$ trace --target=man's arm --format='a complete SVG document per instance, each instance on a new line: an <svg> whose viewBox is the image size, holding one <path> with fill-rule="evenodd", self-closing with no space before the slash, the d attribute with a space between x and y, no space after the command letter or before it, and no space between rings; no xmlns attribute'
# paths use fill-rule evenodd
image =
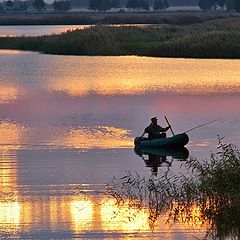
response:
<svg viewBox="0 0 240 240"><path fill-rule="evenodd" d="M165 131L169 130L171 128L170 124L169 126L165 128Z"/></svg>
<svg viewBox="0 0 240 240"><path fill-rule="evenodd" d="M159 132L165 132L171 128L170 124L168 127L164 128L163 129L160 125L159 128Z"/></svg>
<svg viewBox="0 0 240 240"><path fill-rule="evenodd" d="M146 127L143 133L140 137L142 138L145 134L149 132L149 127L150 126Z"/></svg>

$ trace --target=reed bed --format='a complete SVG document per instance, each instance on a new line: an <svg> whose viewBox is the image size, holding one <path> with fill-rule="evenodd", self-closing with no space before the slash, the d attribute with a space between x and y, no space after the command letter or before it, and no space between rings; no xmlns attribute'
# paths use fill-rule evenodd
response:
<svg viewBox="0 0 240 240"><path fill-rule="evenodd" d="M149 223L152 228L157 219L164 214L168 214L168 223L180 222L205 226L207 237L214 239L237 239L240 234L240 156L240 152L234 145L223 143L220 138L219 146L216 153L212 154L208 160L200 161L195 158L191 158L183 165L189 171L183 175L177 175L170 171L163 174L157 178L149 178L143 177L135 173L128 172L121 178L113 178L108 184L106 192L117 200L116 204L122 204L126 201L130 207L149 208Z"/></svg>
<svg viewBox="0 0 240 240"><path fill-rule="evenodd" d="M135 55L142 56L165 57L208 58L240 58L240 18L235 17L228 19L220 19L202 23L195 24L188 26L153 26L147 27L117 26L101 25L79 30L69 31L65 33L56 35L35 37L4 37L0 38L0 49L12 49L36 51L51 54L74 55Z"/></svg>

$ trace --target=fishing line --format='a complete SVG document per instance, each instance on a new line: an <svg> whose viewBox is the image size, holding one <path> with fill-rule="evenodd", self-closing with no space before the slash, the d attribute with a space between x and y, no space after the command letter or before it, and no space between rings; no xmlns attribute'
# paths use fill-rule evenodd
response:
<svg viewBox="0 0 240 240"><path fill-rule="evenodd" d="M213 120L212 120L197 126L190 129L184 132L186 133L201 127L211 123L214 122L219 121L224 119L225 118L221 118Z"/></svg>

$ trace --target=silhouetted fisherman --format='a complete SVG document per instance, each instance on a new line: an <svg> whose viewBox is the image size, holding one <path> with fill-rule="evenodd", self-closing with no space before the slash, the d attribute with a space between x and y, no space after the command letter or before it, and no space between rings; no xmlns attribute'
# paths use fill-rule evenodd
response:
<svg viewBox="0 0 240 240"><path fill-rule="evenodd" d="M167 157L165 156L160 156L149 154L148 155L148 159L145 159L144 161L147 167L151 167L151 171L153 176L157 176L158 171L158 167L162 167L163 165L161 164L165 163L167 167L171 167L171 162L169 162L167 161Z"/></svg>
<svg viewBox="0 0 240 240"><path fill-rule="evenodd" d="M134 148L135 153L143 159L145 163L146 167L150 167L153 176L157 176L158 171L158 167L170 167L172 166L172 162L167 161L167 156L161 156L153 154L148 153L144 153L139 150L138 148ZM145 158L144 154L148 156L148 158Z"/></svg>
<svg viewBox="0 0 240 240"><path fill-rule="evenodd" d="M148 133L148 139L153 139L166 138L166 133L165 133L169 128L170 130L171 126L169 126L165 128L162 127L157 124L157 119L158 118L155 117L151 118L151 124L147 127L145 128L144 132L141 137L143 137L145 133Z"/></svg>

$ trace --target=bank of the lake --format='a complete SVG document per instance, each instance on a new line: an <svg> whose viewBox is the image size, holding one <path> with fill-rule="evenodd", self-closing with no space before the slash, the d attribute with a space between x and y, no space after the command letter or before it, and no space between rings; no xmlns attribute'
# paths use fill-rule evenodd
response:
<svg viewBox="0 0 240 240"><path fill-rule="evenodd" d="M30 13L26 12L23 13L19 12L9 12L1 13L0 18L0 25L45 25L76 25L109 24L169 24L186 25L196 23L204 22L210 20L224 18L231 16L239 16L239 13L230 13L226 11L211 11L203 12L199 9L198 11L194 10L168 11L127 11L122 13L113 11L114 12L97 12L86 10L82 11L62 13L56 12Z"/></svg>
<svg viewBox="0 0 240 240"><path fill-rule="evenodd" d="M220 19L197 24L193 24L189 26L178 26L146 27L123 26L119 27L107 26L97 26L81 30L69 31L65 33L48 36L30 37L4 37L0 38L0 49L28 50L51 54L68 55L116 55L134 55L143 56L166 57L204 58L240 58L240 17Z"/></svg>

